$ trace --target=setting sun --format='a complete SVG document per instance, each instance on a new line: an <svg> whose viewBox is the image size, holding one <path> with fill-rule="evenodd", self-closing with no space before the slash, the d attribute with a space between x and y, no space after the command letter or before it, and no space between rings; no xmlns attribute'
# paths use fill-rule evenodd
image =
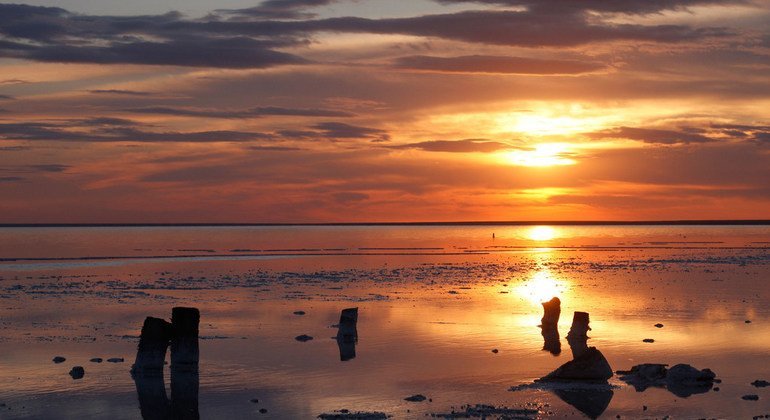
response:
<svg viewBox="0 0 770 420"><path fill-rule="evenodd" d="M512 165L530 167L543 167L572 165L577 164L576 160L572 159L573 154L571 146L565 143L543 143L535 146L530 150L517 150L504 153L505 160Z"/></svg>
<svg viewBox="0 0 770 420"><path fill-rule="evenodd" d="M545 241L553 239L557 236L557 232L554 228L547 226L536 226L531 229L527 234L528 238L535 241Z"/></svg>

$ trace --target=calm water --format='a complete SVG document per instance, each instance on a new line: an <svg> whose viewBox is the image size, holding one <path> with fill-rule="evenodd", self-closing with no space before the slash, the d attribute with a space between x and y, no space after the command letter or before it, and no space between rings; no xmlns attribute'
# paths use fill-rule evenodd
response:
<svg viewBox="0 0 770 420"><path fill-rule="evenodd" d="M537 417L580 417L587 398L607 405L600 417L746 418L770 413L770 388L754 388L751 381L770 378L770 226L546 227L396 227L0 228L0 405L0 418L141 418L140 395L145 409L156 384L134 383L129 373L145 316L169 317L173 306L194 306L201 309L201 362L196 406L202 418L312 418L335 410L382 411L396 418L420 418L479 403L538 409ZM591 312L590 344L602 351L615 371L643 363L686 363L717 372L719 389L683 398L657 387L640 392L613 377L611 391L586 391L577 395L546 389L508 390L543 376L572 358L566 339L573 311ZM559 351L545 351L539 324L542 302L554 296L562 299ZM341 308L359 307L358 343L341 347L334 338ZM74 365L85 366L85 378L74 380L67 374ZM92 357L123 357L124 363L90 363ZM403 398L420 393L432 401L408 402ZM178 399L166 371L168 395ZM295 341L300 333L315 337L310 342ZM745 394L758 394L759 401L741 400ZM53 356L66 356L64 364L51 363Z"/></svg>

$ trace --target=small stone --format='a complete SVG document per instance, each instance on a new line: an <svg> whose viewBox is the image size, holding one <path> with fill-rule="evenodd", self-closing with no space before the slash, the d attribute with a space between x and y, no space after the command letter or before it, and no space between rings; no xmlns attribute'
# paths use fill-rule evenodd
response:
<svg viewBox="0 0 770 420"><path fill-rule="evenodd" d="M303 334L296 337L295 336L295 340L302 342L306 342L314 339L312 338L314 337L304 334Z"/></svg>
<svg viewBox="0 0 770 420"><path fill-rule="evenodd" d="M492 349L491 352L496 354L500 351L498 349Z"/></svg>
<svg viewBox="0 0 770 420"><path fill-rule="evenodd" d="M258 399L254 398L249 401L252 403L258 403L259 401Z"/></svg>
<svg viewBox="0 0 770 420"><path fill-rule="evenodd" d="M765 387L770 386L770 382L769 382L765 380L756 380L750 384L752 385L759 388L760 387Z"/></svg>
<svg viewBox="0 0 770 420"><path fill-rule="evenodd" d="M653 343L656 341L653 339L648 338L646 339L641 340L646 343Z"/></svg>
<svg viewBox="0 0 770 420"><path fill-rule="evenodd" d="M103 359L101 358L94 358L90 359L90 362L97 363L102 363L103 361Z"/></svg>
<svg viewBox="0 0 770 420"><path fill-rule="evenodd" d="M59 356L57 356L52 359L53 362L58 364L63 362L66 361L66 358Z"/></svg>
<svg viewBox="0 0 770 420"><path fill-rule="evenodd" d="M748 324L752 323L752 321L750 320L746 320L745 323Z"/></svg>
<svg viewBox="0 0 770 420"><path fill-rule="evenodd" d="M263 414L264 414L268 412L268 410L264 408L262 408L258 411Z"/></svg>
<svg viewBox="0 0 770 420"><path fill-rule="evenodd" d="M751 401L755 401L759 400L759 396L755 394L749 394L741 397L744 400Z"/></svg>
<svg viewBox="0 0 770 420"><path fill-rule="evenodd" d="M84 376L84 372L85 374L84 368L81 366L75 366L70 370L69 375L74 379L82 379Z"/></svg>
<svg viewBox="0 0 770 420"><path fill-rule="evenodd" d="M421 402L426 400L428 398L423 395L419 394L417 394L404 398L404 400L412 402Z"/></svg>
<svg viewBox="0 0 770 420"><path fill-rule="evenodd" d="M715 387L714 386L713 391L718 392L720 391L720 388L719 387Z"/></svg>
<svg viewBox="0 0 770 420"><path fill-rule="evenodd" d="M647 411L648 407L645 405L643 405L643 411Z"/></svg>
<svg viewBox="0 0 770 420"><path fill-rule="evenodd" d="M654 325L657 328L663 328L664 326L663 324L659 323L658 323Z"/></svg>
<svg viewBox="0 0 770 420"><path fill-rule="evenodd" d="M305 315L306 313L305 311L299 310L298 311L294 311L293 314L296 315Z"/></svg>
<svg viewBox="0 0 770 420"><path fill-rule="evenodd" d="M115 363L122 363L124 362L124 358L110 358L106 360L108 361L106 362Z"/></svg>

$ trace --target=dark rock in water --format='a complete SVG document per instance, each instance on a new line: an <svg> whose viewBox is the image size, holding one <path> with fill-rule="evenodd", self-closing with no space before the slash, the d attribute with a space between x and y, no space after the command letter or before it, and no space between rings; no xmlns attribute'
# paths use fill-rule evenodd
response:
<svg viewBox="0 0 770 420"><path fill-rule="evenodd" d="M66 358L59 356L57 356L52 359L53 362L58 364L63 362L66 361Z"/></svg>
<svg viewBox="0 0 770 420"><path fill-rule="evenodd" d="M750 395L745 395L741 397L744 400L752 401L756 401L759 400L759 396L754 394L748 394Z"/></svg>
<svg viewBox="0 0 770 420"><path fill-rule="evenodd" d="M263 414L264 414L268 412L268 410L264 408L263 408L258 411Z"/></svg>
<svg viewBox="0 0 770 420"><path fill-rule="evenodd" d="M84 376L85 372L83 367L81 366L75 366L70 370L69 375L74 379L82 379Z"/></svg>
<svg viewBox="0 0 770 420"><path fill-rule="evenodd" d="M564 364L538 381L593 381L598 382L605 381L613 376L612 370L606 359L601 352L594 347L589 347L584 353L572 360Z"/></svg>
<svg viewBox="0 0 770 420"><path fill-rule="evenodd" d="M94 358L90 359L90 362L97 363L102 363L103 361L103 359L101 358Z"/></svg>
<svg viewBox="0 0 770 420"><path fill-rule="evenodd" d="M450 413L431 413L430 416L434 418L454 419L459 418L480 418L519 419L521 420L533 418L538 418L540 412L537 410L522 408L510 408L503 406L499 407L483 404L477 404L473 406L470 405L464 406L465 411L453 411Z"/></svg>
<svg viewBox="0 0 770 420"><path fill-rule="evenodd" d="M496 349L492 349L492 353L498 354L497 353L501 350Z"/></svg>
<svg viewBox="0 0 770 420"><path fill-rule="evenodd" d="M756 380L750 384L756 387L765 387L770 386L770 382L769 382L765 380Z"/></svg>
<svg viewBox="0 0 770 420"><path fill-rule="evenodd" d="M659 323L658 323L654 325L657 328L663 328L664 326L663 324Z"/></svg>
<svg viewBox="0 0 770 420"><path fill-rule="evenodd" d="M421 402L426 400L428 398L423 395L419 394L416 394L409 397L404 398L404 400L412 402Z"/></svg>
<svg viewBox="0 0 770 420"><path fill-rule="evenodd" d="M541 302L544 310L544 314L541 320L541 328L556 328L560 317L561 310L560 305L560 301L557 297L553 297L550 301L546 302Z"/></svg>
<svg viewBox="0 0 770 420"><path fill-rule="evenodd" d="M583 389L577 388L567 388L565 389L554 389L550 391L556 395L565 402L572 406L590 418L597 418L607 409L615 393L610 389L593 389L587 388Z"/></svg>
<svg viewBox="0 0 770 420"><path fill-rule="evenodd" d="M296 315L304 315L307 313L304 311L300 310L298 311L294 311L293 314Z"/></svg>
<svg viewBox="0 0 770 420"><path fill-rule="evenodd" d="M110 358L106 360L108 361L106 362L115 363L122 363L124 362L124 358Z"/></svg>
<svg viewBox="0 0 770 420"><path fill-rule="evenodd" d="M656 341L653 339L649 339L650 338L646 339L641 340L646 343L653 343Z"/></svg>
<svg viewBox="0 0 770 420"><path fill-rule="evenodd" d="M296 340L302 342L313 340L313 337L305 334L301 334L303 335L296 336L295 339Z"/></svg>
<svg viewBox="0 0 770 420"><path fill-rule="evenodd" d="M637 392L642 392L651 387L665 388L670 392L680 397L686 398L694 394L705 393L713 387L715 375L710 369L699 370L689 365L679 364L669 368L664 364L641 364L633 367L628 371L618 371L621 380L633 386Z"/></svg>
<svg viewBox="0 0 770 420"><path fill-rule="evenodd" d="M752 323L752 321L750 320L746 320L745 323L748 324Z"/></svg>
<svg viewBox="0 0 770 420"><path fill-rule="evenodd" d="M254 398L249 401L252 403L258 403L259 401L258 399Z"/></svg>

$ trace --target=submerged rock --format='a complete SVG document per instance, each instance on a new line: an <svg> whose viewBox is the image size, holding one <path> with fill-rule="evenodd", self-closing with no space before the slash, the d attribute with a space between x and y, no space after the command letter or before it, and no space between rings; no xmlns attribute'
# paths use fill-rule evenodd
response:
<svg viewBox="0 0 770 420"><path fill-rule="evenodd" d="M585 352L566 363L544 377L541 378L537 381L594 381L598 382L607 380L613 376L612 370L608 362L601 352L594 347L589 347Z"/></svg>
<svg viewBox="0 0 770 420"><path fill-rule="evenodd" d="M404 398L404 400L412 402L421 402L426 400L428 398L423 395L419 394L417 394Z"/></svg>
<svg viewBox="0 0 770 420"><path fill-rule="evenodd" d="M314 339L312 338L314 337L304 334L298 336L297 337L296 335L295 340L302 342L306 342Z"/></svg>
<svg viewBox="0 0 770 420"><path fill-rule="evenodd" d="M85 372L83 367L81 366L75 366L70 370L69 375L74 379L82 379L84 376Z"/></svg>
<svg viewBox="0 0 770 420"><path fill-rule="evenodd" d="M686 398L692 395L709 391L713 386L715 379L715 373L709 369L699 370L687 364L678 364L670 368L665 364L641 364L632 367L630 371L618 371L621 380L633 386L637 392L642 392L651 387L665 388L670 392L680 397Z"/></svg>
<svg viewBox="0 0 770 420"><path fill-rule="evenodd" d="M63 362L67 359L61 356L57 356L52 359L53 362L58 364Z"/></svg>
<svg viewBox="0 0 770 420"><path fill-rule="evenodd" d="M94 358L90 359L90 362L97 363L102 363L104 359L96 357L98 358Z"/></svg>
<svg viewBox="0 0 770 420"><path fill-rule="evenodd" d="M759 400L759 396L755 394L749 394L741 397L744 400L751 401L755 401Z"/></svg>
<svg viewBox="0 0 770 420"><path fill-rule="evenodd" d="M765 387L770 386L770 382L769 382L765 380L756 380L750 384L754 386L755 387Z"/></svg>
<svg viewBox="0 0 770 420"><path fill-rule="evenodd" d="M106 360L108 361L106 362L115 363L122 363L124 362L124 358L110 358Z"/></svg>
<svg viewBox="0 0 770 420"><path fill-rule="evenodd" d="M330 413L326 413L318 415L317 418L324 420L379 420L388 419L390 416L382 412L350 412L349 410L343 409Z"/></svg>
<svg viewBox="0 0 770 420"><path fill-rule="evenodd" d="M299 310L298 311L294 311L293 314L296 315L305 315L306 313L305 311Z"/></svg>
<svg viewBox="0 0 770 420"><path fill-rule="evenodd" d="M653 339L648 338L646 339L641 340L646 343L653 343L656 341Z"/></svg>
<svg viewBox="0 0 770 420"><path fill-rule="evenodd" d="M656 328L662 328L665 326L661 323L658 323L654 325Z"/></svg>

